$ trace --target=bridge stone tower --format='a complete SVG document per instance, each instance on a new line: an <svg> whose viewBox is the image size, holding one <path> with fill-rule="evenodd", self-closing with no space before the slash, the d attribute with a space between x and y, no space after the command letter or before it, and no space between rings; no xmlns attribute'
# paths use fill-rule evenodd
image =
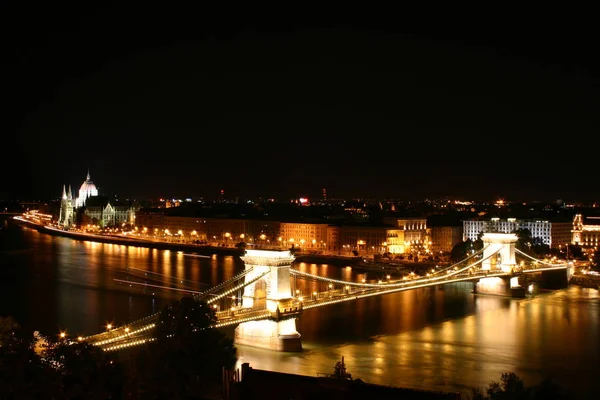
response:
<svg viewBox="0 0 600 400"><path fill-rule="evenodd" d="M509 273L516 271L517 264L515 258L515 244L518 239L517 235L510 233L485 233L482 237L484 251L483 252L482 270L487 271L492 274L500 272ZM474 293L516 297L524 297L524 288L521 287L518 280L518 276L511 277L494 277L482 278L475 284Z"/></svg>
<svg viewBox="0 0 600 400"><path fill-rule="evenodd" d="M515 243L517 242L518 238L516 234L508 233L485 233L482 237L484 251L483 256L482 269L491 271L500 270L504 272L510 272L516 266L515 253Z"/></svg>
<svg viewBox="0 0 600 400"><path fill-rule="evenodd" d="M270 250L258 250L250 249L241 257L245 264L245 270L251 270L245 276L245 283L249 284L244 288L242 308L258 308L263 307L279 316L278 310L293 299L290 277L290 268L294 258L290 251ZM296 329L296 318L291 318L243 322L236 327L234 339L235 343L279 351L302 351L301 336Z"/></svg>

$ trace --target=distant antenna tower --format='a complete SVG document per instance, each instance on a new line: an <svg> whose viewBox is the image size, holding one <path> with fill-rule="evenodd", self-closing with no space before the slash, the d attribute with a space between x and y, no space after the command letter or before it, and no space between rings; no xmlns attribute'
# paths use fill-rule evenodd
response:
<svg viewBox="0 0 600 400"><path fill-rule="evenodd" d="M323 195L323 200L327 200L326 188L325 190L325 187L322 191Z"/></svg>

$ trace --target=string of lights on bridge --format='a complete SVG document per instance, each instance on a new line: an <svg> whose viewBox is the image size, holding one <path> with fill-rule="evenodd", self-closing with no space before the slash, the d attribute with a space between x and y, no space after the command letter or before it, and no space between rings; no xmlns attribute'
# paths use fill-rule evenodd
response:
<svg viewBox="0 0 600 400"><path fill-rule="evenodd" d="M296 298L302 303L302 308L308 309L373 296L448 283L475 280L484 277L500 277L511 275L513 271L502 271L494 272L482 269L474 270L475 267L499 254L500 249L463 267L458 266L479 256L485 252L485 248L456 263L440 270L434 270L425 277L410 278L405 277L399 282L381 280L377 283L348 281L324 277L304 272L291 268L289 273L293 276L304 278L329 284L330 294L334 284L342 286L346 289L346 293L331 297L319 297L317 293L311 298L305 300L301 297ZM140 335L150 335L161 313L156 313L118 328L80 339L85 340L101 347L106 351L111 351L146 343L153 337L139 338ZM220 290L244 277L254 269L250 267L233 277L206 291L193 293L201 299L205 299L210 296L206 302L210 304L228 296L261 279L271 272L270 268L249 280L216 294ZM213 327L218 328L246 322L272 318L272 313L264 310L240 309L236 315L227 311L217 312L218 321ZM543 270L565 269L566 264L555 264L537 259L517 249L517 253L533 261L535 265L542 265L532 269L523 270L520 272L532 272ZM360 291L351 292L350 288L360 288ZM216 303L212 306L217 310Z"/></svg>

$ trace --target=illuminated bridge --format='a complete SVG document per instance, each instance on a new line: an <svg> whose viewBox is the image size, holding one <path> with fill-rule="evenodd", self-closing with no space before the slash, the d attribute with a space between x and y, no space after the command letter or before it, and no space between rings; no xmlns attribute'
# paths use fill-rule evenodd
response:
<svg viewBox="0 0 600 400"><path fill-rule="evenodd" d="M304 310L369 297L426 287L469 281L474 282L474 292L506 296L517 296L524 291L519 282L519 275L533 273L552 274L567 285L573 271L572 264L555 264L533 258L515 247L517 236L513 234L497 233L485 233L482 238L484 245L481 250L450 266L442 269L434 269L422 276L411 274L395 279L355 282L333 279L307 273L291 268L295 257L288 251L248 250L242 258L246 267L241 273L203 292L187 292L214 307L217 318L216 328L236 325L234 343L281 351L298 351L302 349L300 333L296 329L296 320ZM107 351L116 350L145 343L153 340L152 331L159 317L157 313L123 326L82 339ZM298 280L317 282L316 286L324 289L305 293L296 289Z"/></svg>

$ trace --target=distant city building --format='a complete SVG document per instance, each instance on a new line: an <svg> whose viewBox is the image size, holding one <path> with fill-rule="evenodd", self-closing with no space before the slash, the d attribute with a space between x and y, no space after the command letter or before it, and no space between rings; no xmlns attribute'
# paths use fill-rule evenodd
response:
<svg viewBox="0 0 600 400"><path fill-rule="evenodd" d="M86 200L90 198L98 195L98 189L92 181L88 170L87 176L80 188L78 197L74 198L72 194L71 186L69 185L67 190L65 184L63 187L60 210L59 213L58 224L61 226L69 227L76 224L76 216L77 210L85 206Z"/></svg>
<svg viewBox="0 0 600 400"><path fill-rule="evenodd" d="M87 199L86 205L83 207L83 211L81 215L81 226L92 225L102 227L116 227L124 225L134 225L137 208L133 203L128 201L124 203L118 202L112 202L107 198L103 196L94 196Z"/></svg>
<svg viewBox="0 0 600 400"><path fill-rule="evenodd" d="M405 249L404 245L400 243L399 235L401 232L397 229L392 229L390 235L397 239L395 245L391 240L392 238L388 236L389 227L381 226L349 225L351 226L340 226L339 231L339 240L342 252L348 252L357 251L361 254L379 254L387 252L396 253L403 253ZM389 247L387 241L390 240Z"/></svg>
<svg viewBox="0 0 600 400"><path fill-rule="evenodd" d="M143 209L136 212L136 230L144 235L185 242L203 239L212 244L231 246L242 241L251 246L279 246L287 248L294 247L311 252L323 252L348 255L356 251L362 254L379 254L386 253L401 254L410 252L422 255L429 253L431 245L426 236L425 227L426 219L416 219L402 220L402 228L388 225L372 226L361 224L346 225L342 224L296 222L269 220L217 217L171 216L166 209Z"/></svg>
<svg viewBox="0 0 600 400"><path fill-rule="evenodd" d="M75 207L78 208L85 206L86 200L91 197L98 196L98 189L92 181L90 176L89 169L88 171L86 179L81 186L79 192L79 196L75 200Z"/></svg>
<svg viewBox="0 0 600 400"><path fill-rule="evenodd" d="M135 222L135 212L139 209L130 202L123 204L111 203L106 197L100 197L98 189L91 179L89 170L85 179L79 190L79 196L75 199L72 194L71 186L69 184L68 189L64 184L62 194L58 219L58 225L64 227L71 227L75 225L92 224L101 227L129 224L133 225Z"/></svg>
<svg viewBox="0 0 600 400"><path fill-rule="evenodd" d="M428 234L427 223L427 219L418 217L410 218L384 217L383 220L384 224L392 226L401 232L398 238L398 242L397 246L392 245L388 247L388 251L394 253L405 253L409 252L422 253L428 253L432 244Z"/></svg>
<svg viewBox="0 0 600 400"><path fill-rule="evenodd" d="M558 248L563 245L571 243L572 239L571 230L573 226L571 222L553 222L546 220L522 220L514 218L501 219L499 218L493 218L489 219L475 219L463 221L463 241L469 240L473 241L477 240L480 234L488 232L511 233L522 229L526 229L530 231L532 237L541 239L543 243L553 248Z"/></svg>
<svg viewBox="0 0 600 400"><path fill-rule="evenodd" d="M71 187L69 184L68 191L63 184L63 188L59 213L58 224L61 226L69 227L75 224L75 207L76 201L73 197Z"/></svg>
<svg viewBox="0 0 600 400"><path fill-rule="evenodd" d="M440 253L451 252L455 245L463 241L463 227L459 226L434 226L429 228L428 228L431 241L431 251L435 253Z"/></svg>
<svg viewBox="0 0 600 400"><path fill-rule="evenodd" d="M572 234L572 243L579 245L584 249L597 250L600 237L600 217L585 217L581 214L576 214L573 219Z"/></svg>
<svg viewBox="0 0 600 400"><path fill-rule="evenodd" d="M280 236L282 241L286 247L299 247L305 249L327 249L328 237L327 231L328 229L328 224L324 223L302 223L282 222L280 225Z"/></svg>

